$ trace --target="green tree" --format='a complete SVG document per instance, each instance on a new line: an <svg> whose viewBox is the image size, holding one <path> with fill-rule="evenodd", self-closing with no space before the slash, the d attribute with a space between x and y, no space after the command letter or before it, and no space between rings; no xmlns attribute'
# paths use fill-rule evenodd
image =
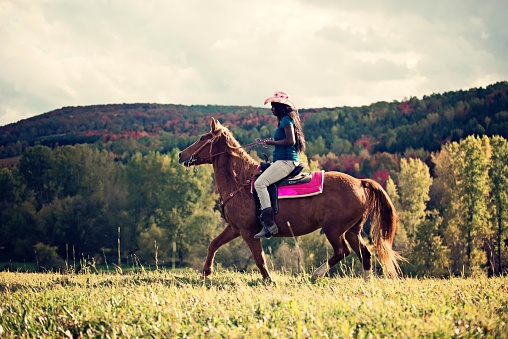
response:
<svg viewBox="0 0 508 339"><path fill-rule="evenodd" d="M407 255L410 245L406 230L404 224L398 221L397 229L393 245L394 249L401 253L403 255ZM393 203L398 215L399 215L401 210L400 201L400 197L395 183L391 177L389 177L386 182L386 191L388 195L391 199Z"/></svg>
<svg viewBox="0 0 508 339"><path fill-rule="evenodd" d="M312 141L308 141L307 149L306 153L310 155L311 157L314 155L321 155L326 153L327 151L325 140L320 134L316 139Z"/></svg>
<svg viewBox="0 0 508 339"><path fill-rule="evenodd" d="M87 145L78 145L57 148L53 152L54 165L50 174L54 181L57 181L59 185L58 190L60 198L78 195L88 196L93 194L104 195L106 191L119 184L118 176L119 172L119 164L115 164L114 155L104 150L100 151Z"/></svg>
<svg viewBox="0 0 508 339"><path fill-rule="evenodd" d="M494 236L493 247L495 248L494 269L496 274L502 273L502 255L505 241L507 237L508 223L508 144L507 140L499 136L495 136L490 139L492 149L492 153L489 171L492 208L491 209L492 223L494 227Z"/></svg>
<svg viewBox="0 0 508 339"><path fill-rule="evenodd" d="M178 163L178 150L173 150L166 158L167 180L172 183L164 193L161 208L165 212L164 219L169 228L171 241L176 241L179 263L182 264L193 246L197 243L209 242L217 233L217 229L222 227L220 213L214 210L218 199L218 194L214 191L213 170L212 166L201 166L195 171L189 171Z"/></svg>
<svg viewBox="0 0 508 339"><path fill-rule="evenodd" d="M159 264L163 265L171 259L171 246L169 246L170 242L168 238L168 231L165 229L157 226L154 222L153 217L150 220L151 224L140 232L138 239L139 250L137 254L142 260L159 265Z"/></svg>
<svg viewBox="0 0 508 339"><path fill-rule="evenodd" d="M386 152L382 152L376 156L377 168L380 169L384 169L382 168L389 170L390 172L394 172L399 170L399 165L396 160L395 156L392 155Z"/></svg>
<svg viewBox="0 0 508 339"><path fill-rule="evenodd" d="M32 199L32 194L27 191L25 182L24 182L19 174L19 170L16 166L12 168L0 168L0 192L2 192L0 199L0 212L9 206L11 206L14 204L23 202L23 201Z"/></svg>
<svg viewBox="0 0 508 339"><path fill-rule="evenodd" d="M426 203L430 200L429 191L432 184L432 178L430 174L428 166L420 160L411 158L407 159L402 159L400 165L400 171L398 174L398 191L400 208L399 213L400 220L406 229L409 240L413 242L420 225L426 216Z"/></svg>
<svg viewBox="0 0 508 339"><path fill-rule="evenodd" d="M154 223L160 227L160 222L156 215L159 205L158 197L165 186L171 184L164 181L162 170L162 161L159 153L151 153L145 156L140 153L136 153L127 164L125 168L124 180L127 191L127 203L126 208L131 218L130 222L122 228L122 242L124 245L124 249L131 253L138 249L137 238L144 230L148 228Z"/></svg>
<svg viewBox="0 0 508 339"><path fill-rule="evenodd" d="M481 271L481 267L485 262L485 247L489 242L491 234L488 203L490 186L488 172L491 153L491 147L488 137L479 138L479 137L470 136L460 142L458 151L455 155L458 168L457 192L461 208L457 210L462 216L461 220L463 221L459 228L466 242L466 274L475 274Z"/></svg>
<svg viewBox="0 0 508 339"><path fill-rule="evenodd" d="M84 197L80 195L53 200L50 204L45 205L39 212L37 216L37 227L39 235L39 240L43 240L49 244L58 246L60 252L63 256L66 245L74 247L79 258L88 256L93 257L95 253L100 253L101 248L106 247L111 248L114 243L116 230L110 228L108 224L104 222L104 216L106 212L105 207L101 200L94 197Z"/></svg>
<svg viewBox="0 0 508 339"><path fill-rule="evenodd" d="M334 153L339 155L342 154L346 154L350 153L352 149L352 145L351 142L346 139L339 138L338 136L334 135L332 137L331 147L330 151ZM311 154L313 153L308 153Z"/></svg>
<svg viewBox="0 0 508 339"><path fill-rule="evenodd" d="M432 186L430 194L433 207L439 210L439 214L442 218L440 233L443 235L444 243L450 251L450 269L453 274L458 275L463 273L463 269L466 265L466 239L462 235L460 229L463 223L462 202L457 186L460 177L457 163L458 161L459 144L455 142L443 145L440 151L431 155L432 161L435 165L434 170L436 176Z"/></svg>
<svg viewBox="0 0 508 339"><path fill-rule="evenodd" d="M2 235L5 236L3 241L6 251L11 253L11 259L26 260L30 261L34 259L33 252L33 247L36 242L37 236L34 230L36 222L36 212L33 202L29 201L24 201L9 208L3 211L1 223Z"/></svg>
<svg viewBox="0 0 508 339"><path fill-rule="evenodd" d="M403 249L402 253L408 257L408 263L403 266L404 272L412 274L434 276L443 276L448 273L449 261L449 252L440 233L441 219L436 212L428 211L427 204L430 200L430 188L433 182L428 166L419 159L408 158L401 161L398 176L398 184L396 188L391 178L387 183L387 192L391 196L398 211L401 226L397 231L397 235L395 239L395 245Z"/></svg>
<svg viewBox="0 0 508 339"><path fill-rule="evenodd" d="M409 259L409 264L404 266L409 266L410 273L421 276L444 277L448 276L450 272L450 251L444 243L439 231L441 223L441 217L433 213L429 213L429 215L420 225L415 236L414 246Z"/></svg>
<svg viewBox="0 0 508 339"><path fill-rule="evenodd" d="M25 259L31 260L33 252L31 250L34 235L31 229L34 223L35 213L33 192L26 189L26 185L19 173L18 168L14 167L12 168L0 168L0 192L2 192L0 199L0 260Z"/></svg>
<svg viewBox="0 0 508 339"><path fill-rule="evenodd" d="M127 165L125 178L128 192L128 210L131 217L131 227L127 229L125 242L129 253L138 250L149 242L157 241L161 248L165 246L169 247L174 240L177 245L179 264L183 263L197 235L204 235L209 234L209 228L215 230L219 221L218 213L212 211L216 204L217 194L213 192L213 171L211 166L201 166L198 171L187 171L185 167L178 164L178 150L173 150L169 155L162 155L156 152L152 152L144 156L139 153L133 156ZM153 261L153 256L145 254L151 253L152 244L149 251L140 251L140 259L147 261ZM197 225L201 222L205 223L198 230Z"/></svg>
<svg viewBox="0 0 508 339"><path fill-rule="evenodd" d="M28 149L22 156L19 163L19 172L26 183L28 189L34 192L37 205L36 204L37 211L45 204L49 203L55 197L60 183L52 177L52 171L54 167L54 160L52 152L50 148L43 146L36 146Z"/></svg>
<svg viewBox="0 0 508 339"><path fill-rule="evenodd" d="M50 173L48 173L54 181L58 183L58 195L60 199L67 196L74 196L82 191L83 179L86 174L85 169L85 165L88 158L84 151L86 146L67 146L58 148L52 151L53 165Z"/></svg>
<svg viewBox="0 0 508 339"><path fill-rule="evenodd" d="M224 227L219 211L213 209L212 206L207 206L200 203L196 203L192 213L189 217L182 221L179 231L179 236L176 240L177 247L177 251L181 259L186 258L188 262L193 259L188 257L193 251L194 247L198 246L208 246L212 239L219 234Z"/></svg>

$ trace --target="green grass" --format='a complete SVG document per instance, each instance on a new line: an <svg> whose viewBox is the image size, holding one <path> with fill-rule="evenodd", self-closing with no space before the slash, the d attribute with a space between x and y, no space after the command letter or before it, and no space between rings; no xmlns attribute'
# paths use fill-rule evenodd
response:
<svg viewBox="0 0 508 339"><path fill-rule="evenodd" d="M257 272L241 273L221 270L205 281L195 272L143 272L124 274L72 274L0 273L0 337L98 337L213 338L377 338L384 337L413 338L417 337L508 338L508 277L468 279L456 278L447 280L431 279L409 279L397 280L376 278L368 282L352 277L328 277L313 283L307 274L295 275L274 273L274 283L264 283Z"/></svg>

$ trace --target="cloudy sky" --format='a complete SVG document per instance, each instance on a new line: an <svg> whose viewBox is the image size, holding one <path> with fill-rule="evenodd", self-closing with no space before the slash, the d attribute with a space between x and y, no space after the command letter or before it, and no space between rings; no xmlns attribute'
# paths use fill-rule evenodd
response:
<svg viewBox="0 0 508 339"><path fill-rule="evenodd" d="M286 90L299 108L310 108L366 105L379 101L389 101L475 87L484 87L495 82L508 80L508 26L506 22L507 0L440 0L418 1L396 0L214 0L0 0L0 126L66 106L137 102L187 104L246 105L261 107L264 100L276 90Z"/></svg>

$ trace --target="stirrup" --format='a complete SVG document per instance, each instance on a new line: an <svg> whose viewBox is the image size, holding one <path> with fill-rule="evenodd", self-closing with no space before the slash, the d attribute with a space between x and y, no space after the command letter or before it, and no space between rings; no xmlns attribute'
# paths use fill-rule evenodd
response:
<svg viewBox="0 0 508 339"><path fill-rule="evenodd" d="M258 239L263 238L269 239L273 235L277 234L278 232L278 228L276 224L273 225L273 226L269 228L268 228L265 226L263 227L261 231L254 236L254 238Z"/></svg>

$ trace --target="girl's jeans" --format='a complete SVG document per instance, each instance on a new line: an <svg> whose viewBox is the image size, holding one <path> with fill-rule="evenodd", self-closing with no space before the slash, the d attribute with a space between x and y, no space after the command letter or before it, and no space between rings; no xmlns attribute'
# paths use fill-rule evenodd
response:
<svg viewBox="0 0 508 339"><path fill-rule="evenodd" d="M271 206L269 194L267 188L270 184L274 183L284 178L294 170L298 163L292 160L277 160L268 167L256 180L254 184L254 187L258 195L261 207L261 211L262 210Z"/></svg>

